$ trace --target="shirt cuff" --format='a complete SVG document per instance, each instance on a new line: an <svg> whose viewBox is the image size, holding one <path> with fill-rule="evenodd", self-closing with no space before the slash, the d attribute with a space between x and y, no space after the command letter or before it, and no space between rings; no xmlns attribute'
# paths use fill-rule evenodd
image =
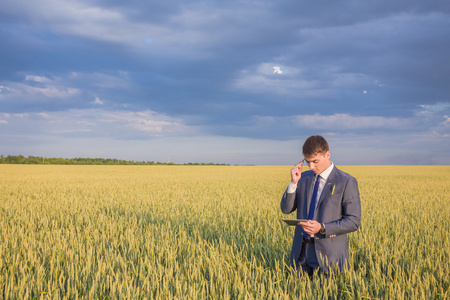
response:
<svg viewBox="0 0 450 300"><path fill-rule="evenodd" d="M295 192L297 188L297 184L289 183L288 187L286 192L289 193L295 193Z"/></svg>

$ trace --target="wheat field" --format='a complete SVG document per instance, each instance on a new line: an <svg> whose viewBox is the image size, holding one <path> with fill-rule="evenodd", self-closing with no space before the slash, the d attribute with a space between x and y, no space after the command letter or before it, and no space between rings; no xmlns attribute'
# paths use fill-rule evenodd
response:
<svg viewBox="0 0 450 300"><path fill-rule="evenodd" d="M360 230L349 235L351 270L335 276L307 278L291 276L288 263L294 228L281 223L280 199L290 179L289 166L66 166L44 165L0 165L0 299L446 299L450 298L450 166L345 166L339 167L357 178L361 194L362 216Z"/></svg>

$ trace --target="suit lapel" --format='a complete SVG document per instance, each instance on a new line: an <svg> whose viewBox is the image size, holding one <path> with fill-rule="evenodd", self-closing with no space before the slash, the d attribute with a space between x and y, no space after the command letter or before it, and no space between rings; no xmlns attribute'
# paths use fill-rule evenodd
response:
<svg viewBox="0 0 450 300"><path fill-rule="evenodd" d="M324 187L320 196L319 201L317 205L317 209L316 212L318 211L322 202L326 199L330 197L333 190L333 188L336 184L336 167L334 167L331 172Z"/></svg>

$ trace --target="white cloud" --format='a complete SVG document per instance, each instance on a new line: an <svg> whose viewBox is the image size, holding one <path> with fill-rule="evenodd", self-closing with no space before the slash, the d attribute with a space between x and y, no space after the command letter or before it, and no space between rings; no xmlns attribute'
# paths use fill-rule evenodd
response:
<svg viewBox="0 0 450 300"><path fill-rule="evenodd" d="M103 105L104 103L99 97L95 97L95 99L92 103L94 104Z"/></svg>
<svg viewBox="0 0 450 300"><path fill-rule="evenodd" d="M303 96L310 96L320 94L325 90L321 90L318 82L313 79L303 77L301 73L301 69L282 65L275 66L270 63L260 63L259 65L246 69L241 70L238 75L232 83L233 88L251 93L271 93L281 95L288 95L298 97L301 90ZM283 74L283 76L272 76L275 74ZM281 73L278 73L278 67Z"/></svg>
<svg viewBox="0 0 450 300"><path fill-rule="evenodd" d="M22 82L4 81L0 83L0 100L9 101L13 103L18 102L25 103L30 102L41 102L49 103L57 101L62 101L77 98L87 101L93 97L91 104L102 105L106 102L99 96L93 96L91 91L96 90L104 91L107 90L119 90L117 89L127 90L131 87L127 72L123 71L119 71L113 75L95 72L90 73L76 72L71 72L66 75L50 78L43 76L27 74ZM77 88L83 85L83 89Z"/></svg>
<svg viewBox="0 0 450 300"><path fill-rule="evenodd" d="M51 80L49 78L41 76L30 75L26 75L25 80L27 81L44 82L50 82Z"/></svg>
<svg viewBox="0 0 450 300"><path fill-rule="evenodd" d="M389 129L408 129L413 124L413 120L405 118L392 118L377 116L353 116L349 114L343 114L325 115L315 114L313 115L301 115L295 117L294 122L297 126L304 128L308 128L326 130L350 130L373 129L380 129L384 128Z"/></svg>
<svg viewBox="0 0 450 300"><path fill-rule="evenodd" d="M281 67L277 66L273 66L274 71L272 72L275 74L283 74L283 70L282 72Z"/></svg>
<svg viewBox="0 0 450 300"><path fill-rule="evenodd" d="M23 126L47 135L57 135L62 133L77 132L92 132L97 136L108 136L121 139L130 137L137 138L173 136L182 135L187 136L195 132L195 128L185 125L183 120L171 117L148 110L142 111L110 111L99 109L71 109L73 110L50 112L46 111L37 113L4 115L3 119L8 119L12 132L20 123L23 128Z"/></svg>
<svg viewBox="0 0 450 300"><path fill-rule="evenodd" d="M267 63L265 62L258 64L254 70L254 72L257 74L268 76L275 74L283 74L287 76L293 76L299 74L301 70L299 68L291 67L285 65L279 64L274 65L273 63Z"/></svg>
<svg viewBox="0 0 450 300"><path fill-rule="evenodd" d="M40 113L36 113L36 115L44 119L51 119L51 116L47 113L42 112Z"/></svg>
<svg viewBox="0 0 450 300"><path fill-rule="evenodd" d="M421 107L429 109L433 111L439 112L440 111L449 111L450 109L450 102L437 102L437 103L430 105L424 106L426 105L420 105Z"/></svg>
<svg viewBox="0 0 450 300"><path fill-rule="evenodd" d="M43 99L53 98L64 99L78 95L81 91L79 89L68 86L60 79L51 80L45 77L27 75L25 78L25 82L2 82L7 93L0 94L0 99L7 100L11 100L15 101L19 99L21 102L28 100L33 101L37 101L43 97ZM28 81L39 82L38 86L28 84Z"/></svg>
<svg viewBox="0 0 450 300"><path fill-rule="evenodd" d="M233 82L233 88L251 93L269 93L281 95L287 95L290 97L308 99L314 98L331 99L336 97L336 91L344 89L351 89L365 87L369 85L373 85L373 79L367 75L358 73L344 72L339 68L332 66L319 70L306 67L301 68L269 63L260 63L260 64L240 71ZM368 90L363 90L364 95L368 93ZM274 76L274 74L280 75L284 76Z"/></svg>
<svg viewBox="0 0 450 300"><path fill-rule="evenodd" d="M144 111L133 112L125 111L105 112L101 114L100 122L119 124L135 130L149 133L156 136L164 136L165 134L180 133L188 131L188 127L182 124L182 121L176 119L171 117L148 110Z"/></svg>
<svg viewBox="0 0 450 300"><path fill-rule="evenodd" d="M75 88L66 87L50 86L43 88L33 87L29 87L29 86L25 88L26 92L31 95L36 95L41 94L47 97L54 98L68 98L78 94L81 91Z"/></svg>
<svg viewBox="0 0 450 300"><path fill-rule="evenodd" d="M31 114L27 113L15 113L17 114L12 114L12 116L19 118L25 118L29 116Z"/></svg>
<svg viewBox="0 0 450 300"><path fill-rule="evenodd" d="M336 132L345 131L357 132L363 130L369 130L376 133L379 130L390 130L392 135L397 131L411 132L413 135L432 136L450 136L450 119L448 115L443 115L436 107L441 108L446 106L442 104L437 105L419 105L423 109L417 111L415 115L407 118L375 116L360 116L348 114L343 114L323 115L319 114L309 115L301 115L295 116L292 120L294 125L303 128Z"/></svg>
<svg viewBox="0 0 450 300"><path fill-rule="evenodd" d="M5 119L8 119L10 116L10 114L6 113L0 113L0 124L6 124L9 122Z"/></svg>
<svg viewBox="0 0 450 300"><path fill-rule="evenodd" d="M427 124L427 126L434 136L442 136L446 137L450 136L450 117L445 113L448 113L450 109L450 102L439 102L438 103L427 105L418 105L421 109L416 112L416 116L421 119L423 123Z"/></svg>
<svg viewBox="0 0 450 300"><path fill-rule="evenodd" d="M126 14L118 9L104 6L100 7L90 2L51 0L32 2L22 0L18 0L8 4L9 11L19 15L24 16L36 27L46 26L52 31L91 39L126 44L138 44L145 37L157 35L164 31L160 26L139 22L135 20L127 18Z"/></svg>
<svg viewBox="0 0 450 300"><path fill-rule="evenodd" d="M321 115L297 116L298 126L305 125L314 130L300 130L296 139L286 141L265 139L230 137L214 135L208 136L202 135L197 128L188 126L181 120L151 111L109 111L98 109L86 109L63 112L47 112L24 114L0 114L0 119L7 119L8 123L0 124L12 128L7 135L2 135L3 143L0 144L0 153L18 154L18 148L22 154L31 155L45 151L50 157L113 157L123 159L165 161L169 150L171 155L171 161L178 163L189 162L206 162L250 164L294 164L300 157L299 145L306 136L301 135L316 131L326 137L332 148L333 161L340 164L417 164L415 157L422 157L429 147L438 150L429 162L420 159L419 163L448 163L448 156L445 150L448 144L448 137L442 134L393 132L388 134L372 132L366 135L352 133L339 133L339 129L350 127L355 130L369 127L380 128L380 123L385 121L389 124L408 123L408 120L401 120L379 117L361 117L342 114L329 116ZM275 127L281 118L264 116L255 118L259 125L264 124ZM450 121L447 115L442 125L449 129ZM322 129L318 123L328 122L330 128ZM15 129L21 126L29 129L25 133ZM128 142L123 142L123 138L128 138ZM22 147L18 141L23 141Z"/></svg>

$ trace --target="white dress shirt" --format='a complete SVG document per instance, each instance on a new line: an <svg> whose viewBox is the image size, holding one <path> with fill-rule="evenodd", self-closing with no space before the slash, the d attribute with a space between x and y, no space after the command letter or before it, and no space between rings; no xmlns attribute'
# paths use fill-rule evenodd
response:
<svg viewBox="0 0 450 300"><path fill-rule="evenodd" d="M321 173L319 175L321 176L321 180L318 188L317 195L317 199L319 199L322 192L325 186L327 180L334 166L333 161L330 166ZM287 189L287 193L293 193L295 192L297 188L297 184L295 184L289 183L289 185ZM312 182L311 189L311 193L312 195L312 190L317 177L317 174L316 174L313 181ZM317 205L319 201L316 201L316 207L317 209Z"/></svg>
<svg viewBox="0 0 450 300"><path fill-rule="evenodd" d="M327 180L334 166L333 162L331 162L331 165L321 173L320 174L315 174L314 179L313 181L312 179L311 190L311 195L313 190L316 179L317 181L317 176L320 175L321 178L318 189L316 199L320 199L320 196L325 186ZM288 193L292 193L296 192L297 186L297 184L295 184L289 183L289 185L286 192ZM317 209L317 204L318 206L319 201L315 201L315 209ZM313 234L309 236L312 238L315 235Z"/></svg>

